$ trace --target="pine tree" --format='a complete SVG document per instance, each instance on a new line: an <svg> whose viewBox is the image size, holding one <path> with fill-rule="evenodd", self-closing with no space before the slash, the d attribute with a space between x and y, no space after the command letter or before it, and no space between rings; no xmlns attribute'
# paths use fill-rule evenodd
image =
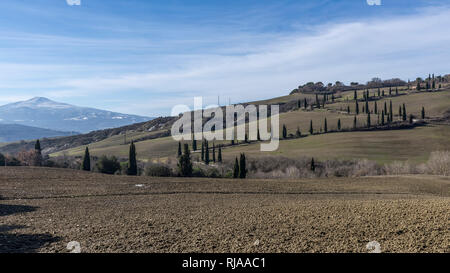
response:
<svg viewBox="0 0 450 273"><path fill-rule="evenodd" d="M193 169L190 155L189 146L188 144L184 144L184 152L182 156L180 156L178 164L179 171L181 176L188 177L192 175Z"/></svg>
<svg viewBox="0 0 450 273"><path fill-rule="evenodd" d="M238 178L239 176L239 165L237 157L235 158L235 162L233 170L233 178Z"/></svg>
<svg viewBox="0 0 450 273"><path fill-rule="evenodd" d="M222 163L222 147L221 149L222 145L219 145L218 150L218 162L221 163Z"/></svg>
<svg viewBox="0 0 450 273"><path fill-rule="evenodd" d="M245 155L243 152L240 156L239 173L239 178L243 179L246 178L247 169L246 168L246 160Z"/></svg>
<svg viewBox="0 0 450 273"><path fill-rule="evenodd" d="M324 132L327 133L328 131L327 124L327 120L325 117L324 122Z"/></svg>
<svg viewBox="0 0 450 273"><path fill-rule="evenodd" d="M285 125L283 123L282 134L284 139L288 138L287 137L287 129Z"/></svg>
<svg viewBox="0 0 450 273"><path fill-rule="evenodd" d="M136 176L137 174L137 165L136 154L136 150L133 140L130 145L129 154L129 159L128 164L127 175Z"/></svg>
<svg viewBox="0 0 450 273"><path fill-rule="evenodd" d="M313 157L311 160L310 167L311 171L313 171L314 173L315 169L315 162Z"/></svg>
<svg viewBox="0 0 450 273"><path fill-rule="evenodd" d="M90 155L88 147L86 147L85 152L83 159L82 170L87 171L91 171Z"/></svg>
<svg viewBox="0 0 450 273"><path fill-rule="evenodd" d="M182 154L181 142L178 143L178 148L177 157L180 157Z"/></svg>
<svg viewBox="0 0 450 273"><path fill-rule="evenodd" d="M424 119L425 119L425 111L424 107L422 107L421 114L421 118Z"/></svg>
<svg viewBox="0 0 450 273"><path fill-rule="evenodd" d="M402 110L403 114L402 112L403 116L403 121L406 121L407 119L406 107L404 103L403 106L403 112Z"/></svg>
<svg viewBox="0 0 450 273"><path fill-rule="evenodd" d="M310 123L310 127L309 132L312 136L314 132L313 127L313 123L311 119Z"/></svg>

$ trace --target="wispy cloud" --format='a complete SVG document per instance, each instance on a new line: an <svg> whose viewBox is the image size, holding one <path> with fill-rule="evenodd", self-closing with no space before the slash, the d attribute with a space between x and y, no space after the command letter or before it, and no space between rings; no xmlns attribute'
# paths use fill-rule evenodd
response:
<svg viewBox="0 0 450 273"><path fill-rule="evenodd" d="M115 99L106 105L111 110L154 116L168 114L172 106L179 103L192 104L193 96L203 96L206 104L215 103L219 94L224 101L236 102L268 98L287 94L290 90L307 81L365 81L374 76L385 78L391 77L412 78L430 73L448 73L450 34L450 30L441 26L450 25L450 9L442 7L434 10L423 10L413 15L359 20L343 23L329 23L317 26L305 32L303 28L288 32L255 34L239 31L228 34L208 32L209 36L192 40L181 37L176 48L173 44L176 40L166 42L174 48L156 55L159 49L152 51L153 41L145 39L90 39L50 36L51 42L39 41L48 37L30 36L26 39L36 39L36 43L51 47L55 44L85 48L93 47L118 54L109 63L104 57L92 56L93 60L99 60L88 65L61 65L0 64L0 90L17 89L35 89L50 97L71 100L92 106L104 98ZM214 45L203 52L199 50L180 50L179 54L175 53L177 48L199 45L207 47L208 43ZM8 39L19 39L22 35L8 36ZM157 45L160 49L164 42Z"/></svg>

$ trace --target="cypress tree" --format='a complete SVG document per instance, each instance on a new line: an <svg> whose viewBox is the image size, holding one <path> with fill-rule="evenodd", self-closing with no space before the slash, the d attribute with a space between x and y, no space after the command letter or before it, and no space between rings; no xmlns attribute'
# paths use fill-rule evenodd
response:
<svg viewBox="0 0 450 273"><path fill-rule="evenodd" d="M261 140L260 137L260 132L258 127L257 132L257 140L260 141Z"/></svg>
<svg viewBox="0 0 450 273"><path fill-rule="evenodd" d="M215 147L215 143L213 142L212 152L213 158L213 159L214 164L216 162Z"/></svg>
<svg viewBox="0 0 450 273"><path fill-rule="evenodd" d="M301 137L301 134L300 129L301 128L297 127L296 136L297 138Z"/></svg>
<svg viewBox="0 0 450 273"><path fill-rule="evenodd" d="M179 162L178 165L180 173L182 176L187 177L192 175L193 169L191 160L190 155L189 146L188 144L184 144L184 151L183 155L179 158Z"/></svg>
<svg viewBox="0 0 450 273"><path fill-rule="evenodd" d="M416 90L419 91L421 90L421 86L419 81L417 81L417 83Z"/></svg>
<svg viewBox="0 0 450 273"><path fill-rule="evenodd" d="M332 102L334 103L335 100L334 93L332 95Z"/></svg>
<svg viewBox="0 0 450 273"><path fill-rule="evenodd" d="M406 107L404 103L403 105L403 112L402 110L403 114L402 112L403 116L403 121L406 121L407 117L406 111Z"/></svg>
<svg viewBox="0 0 450 273"><path fill-rule="evenodd" d="M35 152L34 165L37 166L41 166L42 164L42 154L41 147L39 139L37 139L37 141L35 143Z"/></svg>
<svg viewBox="0 0 450 273"><path fill-rule="evenodd" d="M193 151L196 151L197 149L197 143L196 139L193 138L192 147Z"/></svg>
<svg viewBox="0 0 450 273"><path fill-rule="evenodd" d="M412 124L413 122L413 116L411 113L409 116L409 123Z"/></svg>
<svg viewBox="0 0 450 273"><path fill-rule="evenodd" d="M385 113L383 109L382 111L381 120L381 124L384 125L385 123Z"/></svg>
<svg viewBox="0 0 450 273"><path fill-rule="evenodd" d="M311 119L310 123L310 127L309 132L312 136L314 132L313 129L313 123Z"/></svg>
<svg viewBox="0 0 450 273"><path fill-rule="evenodd" d="M393 95L392 94L392 89L393 88L389 87L389 96Z"/></svg>
<svg viewBox="0 0 450 273"><path fill-rule="evenodd" d="M387 110L387 104L385 100L384 105L384 113L387 114L388 113Z"/></svg>
<svg viewBox="0 0 450 273"><path fill-rule="evenodd" d="M371 126L371 120L370 113L367 113L367 127L370 128Z"/></svg>
<svg viewBox="0 0 450 273"><path fill-rule="evenodd" d="M357 116L359 113L359 105L357 101L355 103L355 112Z"/></svg>
<svg viewBox="0 0 450 273"><path fill-rule="evenodd" d="M202 141L201 146L201 160L204 161L205 160L204 155L204 151L205 153L204 148L204 141ZM233 143L232 144L233 146Z"/></svg>
<svg viewBox="0 0 450 273"><path fill-rule="evenodd" d="M402 115L402 109L400 105L399 106L399 119Z"/></svg>
<svg viewBox="0 0 450 273"><path fill-rule="evenodd" d="M297 102L297 108L300 109L301 107L301 102L300 98Z"/></svg>
<svg viewBox="0 0 450 273"><path fill-rule="evenodd" d="M246 178L247 169L246 168L246 160L245 155L243 152L240 156L239 174L239 178L243 179Z"/></svg>
<svg viewBox="0 0 450 273"><path fill-rule="evenodd" d="M327 124L327 120L325 117L324 122L324 132L327 133L328 131Z"/></svg>
<svg viewBox="0 0 450 273"><path fill-rule="evenodd" d="M341 121L342 120L338 119L337 127L340 132L341 129Z"/></svg>
<svg viewBox="0 0 450 273"><path fill-rule="evenodd" d="M396 92L396 96L398 96L399 95L398 90L397 86L395 92Z"/></svg>
<svg viewBox="0 0 450 273"><path fill-rule="evenodd" d="M390 100L390 113L389 111L390 118L390 122L391 122L394 120L392 119L393 117L392 102L392 100Z"/></svg>
<svg viewBox="0 0 450 273"><path fill-rule="evenodd" d="M208 165L209 165L210 161L209 154L209 145L208 141L205 141L205 164Z"/></svg>
<svg viewBox="0 0 450 273"><path fill-rule="evenodd" d="M433 79L432 84L432 89L435 89L435 81Z"/></svg>
<svg viewBox="0 0 450 273"><path fill-rule="evenodd" d="M180 157L182 154L181 142L178 143L178 148L177 157Z"/></svg>
<svg viewBox="0 0 450 273"><path fill-rule="evenodd" d="M85 152L83 159L82 170L86 171L90 171L91 170L90 155L88 147L86 147Z"/></svg>
<svg viewBox="0 0 450 273"><path fill-rule="evenodd" d="M355 114L353 124L353 129L356 129L357 127L357 119Z"/></svg>
<svg viewBox="0 0 450 273"><path fill-rule="evenodd" d="M133 140L130 145L129 154L129 159L128 164L127 175L137 176L137 165L136 154L136 150Z"/></svg>
<svg viewBox="0 0 450 273"><path fill-rule="evenodd" d="M424 119L425 119L425 111L424 107L422 107L421 114L421 118Z"/></svg>
<svg viewBox="0 0 450 273"><path fill-rule="evenodd" d="M221 150L222 145L219 145L218 150L218 162L221 163L222 163L222 148Z"/></svg>
<svg viewBox="0 0 450 273"><path fill-rule="evenodd" d="M235 158L235 162L233 170L233 178L238 178L239 176L239 165L237 157Z"/></svg>
<svg viewBox="0 0 450 273"><path fill-rule="evenodd" d="M356 102L357 98L357 92L358 91L354 90L354 99Z"/></svg>
<svg viewBox="0 0 450 273"><path fill-rule="evenodd" d="M385 95L385 91L383 89L382 91L382 97L386 96Z"/></svg>
<svg viewBox="0 0 450 273"><path fill-rule="evenodd" d="M377 102L375 100L374 105L374 113L377 114L378 114Z"/></svg>
<svg viewBox="0 0 450 273"><path fill-rule="evenodd" d="M311 171L313 171L314 173L315 169L315 165L314 158L311 159L310 167Z"/></svg>
<svg viewBox="0 0 450 273"><path fill-rule="evenodd" d="M347 106L347 113L350 114L350 106Z"/></svg>
<svg viewBox="0 0 450 273"><path fill-rule="evenodd" d="M368 113L370 112L368 100L366 100L365 104L365 108L367 114Z"/></svg>
<svg viewBox="0 0 450 273"><path fill-rule="evenodd" d="M377 94L378 92L378 97L380 97L380 88L378 88Z"/></svg>
<svg viewBox="0 0 450 273"><path fill-rule="evenodd" d="M316 96L316 105L319 109L320 108L319 97L318 99L318 95L317 92L315 98Z"/></svg>
<svg viewBox="0 0 450 273"><path fill-rule="evenodd" d="M308 105L307 100L308 99L304 98L304 109L306 110Z"/></svg>
<svg viewBox="0 0 450 273"><path fill-rule="evenodd" d="M287 130L285 125L283 123L282 134L284 139L288 138L287 137Z"/></svg>

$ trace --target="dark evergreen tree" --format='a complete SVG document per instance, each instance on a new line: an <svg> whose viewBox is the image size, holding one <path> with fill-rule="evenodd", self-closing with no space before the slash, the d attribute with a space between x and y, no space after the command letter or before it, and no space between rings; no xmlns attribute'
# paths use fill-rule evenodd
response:
<svg viewBox="0 0 450 273"><path fill-rule="evenodd" d="M353 124L353 129L357 129L357 119L355 114Z"/></svg>
<svg viewBox="0 0 450 273"><path fill-rule="evenodd" d="M309 132L312 136L314 132L313 127L313 123L311 119L310 123L310 127Z"/></svg>
<svg viewBox="0 0 450 273"><path fill-rule="evenodd" d="M208 141L205 140L205 164L208 165L209 165L210 161L209 152L209 145Z"/></svg>
<svg viewBox="0 0 450 273"><path fill-rule="evenodd" d="M341 121L339 118L338 121L337 126L339 132L341 129Z"/></svg>
<svg viewBox="0 0 450 273"><path fill-rule="evenodd" d="M215 143L213 143L212 150L213 161L215 164L216 160L215 147Z"/></svg>
<svg viewBox="0 0 450 273"><path fill-rule="evenodd" d="M182 151L181 142L178 143L178 148L177 157L180 157L182 155Z"/></svg>
<svg viewBox="0 0 450 273"><path fill-rule="evenodd" d="M367 113L367 127L370 128L371 126L371 120L370 113Z"/></svg>
<svg viewBox="0 0 450 273"><path fill-rule="evenodd" d="M239 173L239 178L243 179L246 178L247 171L246 166L246 158L244 153L243 152L240 156Z"/></svg>
<svg viewBox="0 0 450 273"><path fill-rule="evenodd" d="M406 121L407 119L406 107L404 103L403 106L403 112L402 110L403 117L403 121Z"/></svg>
<svg viewBox="0 0 450 273"><path fill-rule="evenodd" d="M355 105L355 112L357 116L359 113L359 104L356 100Z"/></svg>
<svg viewBox="0 0 450 273"><path fill-rule="evenodd" d="M34 162L34 166L41 166L42 164L42 152L40 142L38 138L37 141L35 143L35 149Z"/></svg>
<svg viewBox="0 0 450 273"><path fill-rule="evenodd" d="M354 99L356 102L357 98L357 92L358 91L354 90Z"/></svg>
<svg viewBox="0 0 450 273"><path fill-rule="evenodd" d="M201 161L204 161L205 160L204 153L205 155L204 145L204 141L202 141L201 146Z"/></svg>
<svg viewBox="0 0 450 273"><path fill-rule="evenodd" d="M233 178L238 178L239 176L239 163L237 157L235 158L235 162L233 170Z"/></svg>
<svg viewBox="0 0 450 273"><path fill-rule="evenodd" d="M375 100L374 105L374 113L377 114L378 114L378 110L377 103Z"/></svg>
<svg viewBox="0 0 450 273"><path fill-rule="evenodd" d="M197 150L197 142L195 138L193 138L192 145L192 150L195 151Z"/></svg>
<svg viewBox="0 0 450 273"><path fill-rule="evenodd" d="M402 109L400 105L399 106L399 118L402 117Z"/></svg>
<svg viewBox="0 0 450 273"><path fill-rule="evenodd" d="M261 140L260 137L260 132L258 127L257 132L257 140L260 141Z"/></svg>
<svg viewBox="0 0 450 273"><path fill-rule="evenodd" d="M308 105L307 100L308 99L304 98L304 109L306 110Z"/></svg>
<svg viewBox="0 0 450 273"><path fill-rule="evenodd" d="M324 122L324 132L327 133L328 131L327 124L327 120L325 117Z"/></svg>
<svg viewBox="0 0 450 273"><path fill-rule="evenodd" d="M381 120L381 124L384 125L385 123L385 113L383 109L382 111Z"/></svg>
<svg viewBox="0 0 450 273"><path fill-rule="evenodd" d="M184 152L182 156L180 156L178 164L179 172L181 176L187 177L192 176L193 169L190 155L189 146L188 144L184 144Z"/></svg>
<svg viewBox="0 0 450 273"><path fill-rule="evenodd" d="M222 147L221 149L222 145L219 145L218 150L218 162L221 163L222 163Z"/></svg>
<svg viewBox="0 0 450 273"><path fill-rule="evenodd" d="M311 171L313 171L314 172L316 167L315 166L315 162L313 157L311 160L310 167Z"/></svg>
<svg viewBox="0 0 450 273"><path fill-rule="evenodd" d="M421 118L424 119L425 119L425 111L424 107L422 107L421 114Z"/></svg>
<svg viewBox="0 0 450 273"><path fill-rule="evenodd" d="M90 155L88 147L86 147L85 152L83 159L82 170L87 171L91 171L91 168Z"/></svg>
<svg viewBox="0 0 450 273"><path fill-rule="evenodd" d="M316 98L316 105L319 109L320 108L320 104L317 92L315 96Z"/></svg>
<svg viewBox="0 0 450 273"><path fill-rule="evenodd" d="M365 105L365 109L366 113L369 113L370 112L368 100L366 100Z"/></svg>
<svg viewBox="0 0 450 273"><path fill-rule="evenodd" d="M350 114L350 106L347 106L347 113Z"/></svg>
<svg viewBox="0 0 450 273"><path fill-rule="evenodd" d="M287 129L285 125L283 123L282 134L283 138L286 139L287 137Z"/></svg>
<svg viewBox="0 0 450 273"><path fill-rule="evenodd" d="M136 154L136 150L134 142L132 141L130 145L129 152L129 158L127 171L127 175L136 176L137 174L137 165Z"/></svg>
<svg viewBox="0 0 450 273"><path fill-rule="evenodd" d="M417 83L416 90L419 91L421 90L421 86L419 81L417 81Z"/></svg>

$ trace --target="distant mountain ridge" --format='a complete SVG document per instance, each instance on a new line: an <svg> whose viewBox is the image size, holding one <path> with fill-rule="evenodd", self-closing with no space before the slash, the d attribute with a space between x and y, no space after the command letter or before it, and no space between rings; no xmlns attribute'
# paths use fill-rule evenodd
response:
<svg viewBox="0 0 450 273"><path fill-rule="evenodd" d="M0 124L16 124L42 128L59 131L86 133L92 131L118 127L151 120L153 118L134 115L131 115L108 111L85 107L81 107L59 102L56 102L44 97L36 97L29 100L12 103L6 105L0 106Z"/></svg>
<svg viewBox="0 0 450 273"><path fill-rule="evenodd" d="M65 132L28 126L15 124L0 124L0 142L11 142L23 140L31 140L35 139L52 137L65 136L69 136L78 134L80 133L74 132Z"/></svg>

